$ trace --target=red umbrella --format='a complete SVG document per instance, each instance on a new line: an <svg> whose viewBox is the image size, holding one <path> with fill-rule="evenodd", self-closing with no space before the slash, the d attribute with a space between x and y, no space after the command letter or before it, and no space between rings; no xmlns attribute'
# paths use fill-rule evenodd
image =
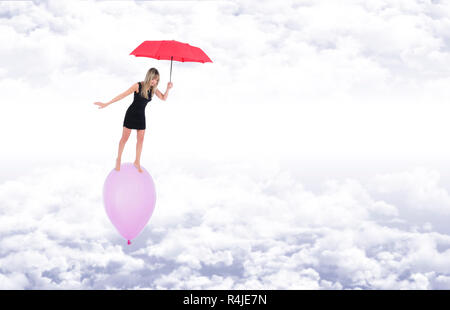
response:
<svg viewBox="0 0 450 310"><path fill-rule="evenodd" d="M130 55L134 55L137 57L147 57L154 58L160 60L171 60L170 79L171 82L172 64L173 60L184 62L202 62L200 63L210 62L212 63L211 59L199 48L188 44L172 40L170 41L162 40L164 41L145 41L139 45L136 49L131 52Z"/></svg>

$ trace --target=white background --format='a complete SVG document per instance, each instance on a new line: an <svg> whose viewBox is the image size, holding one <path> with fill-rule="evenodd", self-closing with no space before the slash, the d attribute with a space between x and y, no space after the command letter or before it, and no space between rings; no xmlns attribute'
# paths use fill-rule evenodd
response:
<svg viewBox="0 0 450 310"><path fill-rule="evenodd" d="M0 1L0 128L2 145L0 155L0 288L174 288L211 289L268 288L272 289L415 288L427 289L450 288L449 245L450 186L448 133L450 128L449 116L450 4L446 1L367 1L211 1ZM129 247L115 230L104 213L101 190L106 176L114 167L124 114L132 99L132 95L99 110L92 102L108 101L143 79L149 67L157 67L162 77L158 88L164 93L169 78L170 62L128 55L144 40L173 40L201 47L214 63L173 63L172 88L165 103L156 98L146 106L147 125L141 163L154 177L158 195L155 212L141 235ZM136 135L133 130L122 157L122 162L134 162Z"/></svg>

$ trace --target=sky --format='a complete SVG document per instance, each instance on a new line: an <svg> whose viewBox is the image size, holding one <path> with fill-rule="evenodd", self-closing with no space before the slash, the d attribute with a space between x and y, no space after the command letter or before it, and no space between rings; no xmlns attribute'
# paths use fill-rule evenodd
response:
<svg viewBox="0 0 450 310"><path fill-rule="evenodd" d="M431 289L450 289L450 170L447 138L450 92L450 1L412 0L277 1L0 1L0 128L2 143L0 158L0 289ZM157 193L156 207L145 229L128 245L106 216L101 192L107 175L114 168L125 112L132 101L132 95L99 110L94 101L108 102L145 76L148 69L155 66L162 75L157 89L164 93L169 82L170 62L129 55L144 40L175 40L200 47L214 63L172 63L172 88L166 101L155 98L146 107L147 126L140 164L152 175ZM132 131L122 156L122 162L134 162L137 131Z"/></svg>

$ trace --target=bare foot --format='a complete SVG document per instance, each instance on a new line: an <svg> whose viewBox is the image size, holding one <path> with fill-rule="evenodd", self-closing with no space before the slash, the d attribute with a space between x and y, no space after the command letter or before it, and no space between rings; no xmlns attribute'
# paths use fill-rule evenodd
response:
<svg viewBox="0 0 450 310"><path fill-rule="evenodd" d="M143 171L140 166L140 164L135 161L134 164L134 165L138 170L141 174Z"/></svg>
<svg viewBox="0 0 450 310"><path fill-rule="evenodd" d="M121 162L119 158L117 158L116 161L116 165L115 170L119 171L120 169Z"/></svg>

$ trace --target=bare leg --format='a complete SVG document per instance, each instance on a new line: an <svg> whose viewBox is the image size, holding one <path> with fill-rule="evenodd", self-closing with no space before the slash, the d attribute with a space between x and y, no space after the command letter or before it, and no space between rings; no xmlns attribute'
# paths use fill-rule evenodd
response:
<svg viewBox="0 0 450 310"><path fill-rule="evenodd" d="M140 166L140 159L142 151L143 143L144 138L145 130L137 130L137 135L136 154L136 159L134 163L135 167L140 171L138 172L143 172L143 171Z"/></svg>
<svg viewBox="0 0 450 310"><path fill-rule="evenodd" d="M115 170L119 171L120 170L121 158L123 151L125 145L130 135L131 131L132 130L125 127L123 127L123 130L122 137L119 143L118 153L118 157L116 159L116 165Z"/></svg>

